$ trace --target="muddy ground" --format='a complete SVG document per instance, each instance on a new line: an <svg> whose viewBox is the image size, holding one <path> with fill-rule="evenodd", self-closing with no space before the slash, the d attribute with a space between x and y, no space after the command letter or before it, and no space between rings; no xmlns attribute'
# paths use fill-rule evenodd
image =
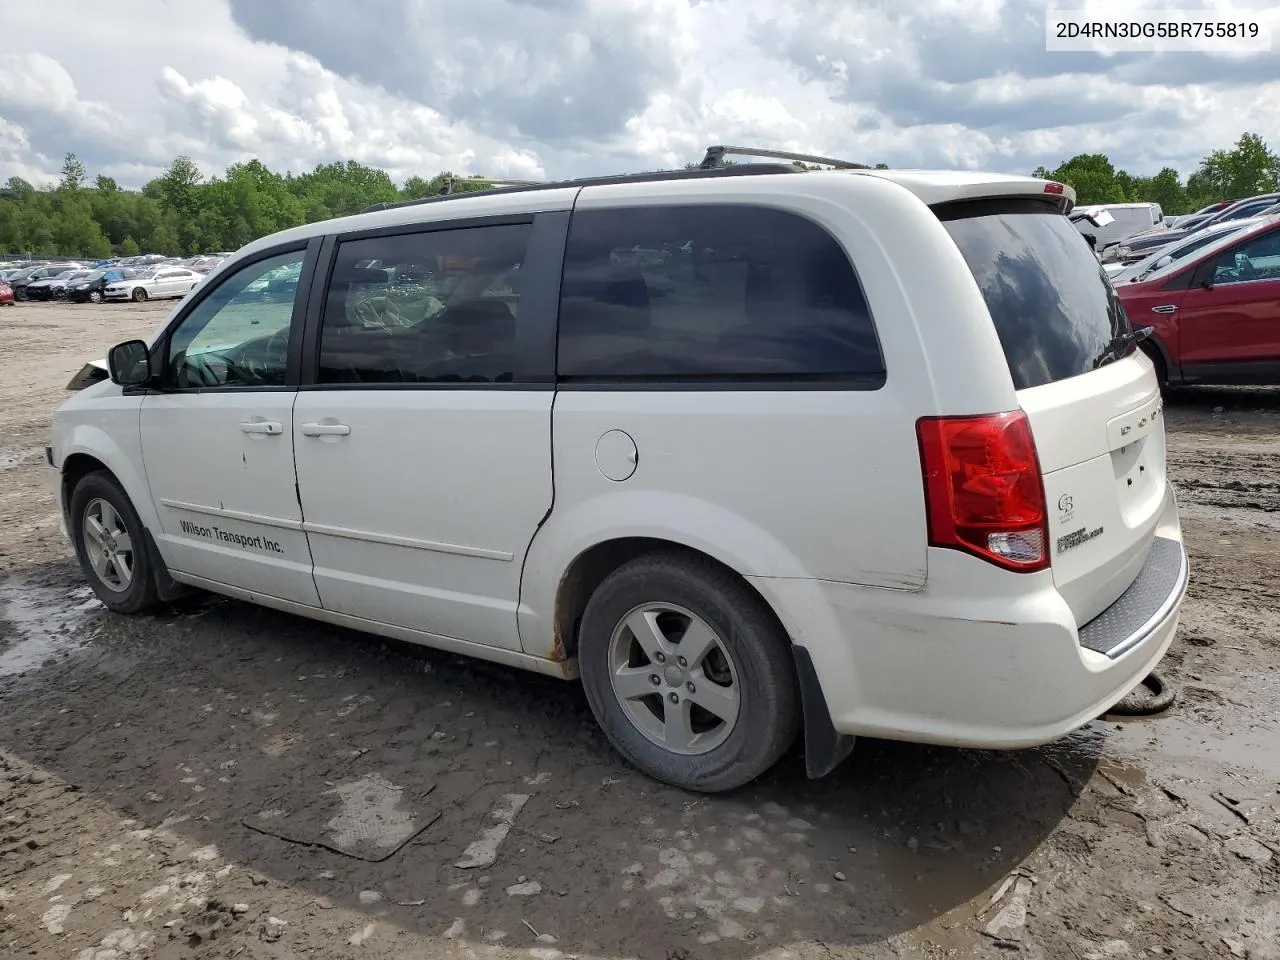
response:
<svg viewBox="0 0 1280 960"><path fill-rule="evenodd" d="M763 781L730 797L700 798L655 784L623 765L608 748L576 687L379 640L230 601L197 600L152 617L109 616L84 588L44 487L41 444L68 377L115 341L153 329L168 307L23 305L0 312L0 956L102 960L197 957L257 958L630 957L659 960L737 960L749 957L965 957L1098 958L1151 956L1280 958L1280 682L1280 392L1261 390L1176 391L1167 404L1171 470L1181 494L1194 574L1182 630L1165 664L1182 696L1160 719L1097 722L1055 746L1006 754L863 741L833 777L810 783L793 756ZM497 811L519 810L491 865L456 866ZM984 932L996 916L1011 943L1000 944Z"/></svg>

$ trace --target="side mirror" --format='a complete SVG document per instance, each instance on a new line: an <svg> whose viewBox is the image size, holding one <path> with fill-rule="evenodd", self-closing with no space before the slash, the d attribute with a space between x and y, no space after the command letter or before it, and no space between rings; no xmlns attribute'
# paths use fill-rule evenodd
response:
<svg viewBox="0 0 1280 960"><path fill-rule="evenodd" d="M111 381L122 386L138 386L151 381L150 358L150 350L143 340L131 340L113 346L108 355L108 365Z"/></svg>

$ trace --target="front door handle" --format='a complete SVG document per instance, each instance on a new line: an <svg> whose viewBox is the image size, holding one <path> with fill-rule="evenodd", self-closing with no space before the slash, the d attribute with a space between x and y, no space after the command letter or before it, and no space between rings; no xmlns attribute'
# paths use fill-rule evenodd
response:
<svg viewBox="0 0 1280 960"><path fill-rule="evenodd" d="M247 434L266 435L277 435L282 434L283 430L282 424L276 421L256 420L247 421L241 422L240 427L241 431Z"/></svg>
<svg viewBox="0 0 1280 960"><path fill-rule="evenodd" d="M301 431L304 436L315 437L334 435L350 435L351 429L349 425L338 423L329 423L309 422L301 425Z"/></svg>
<svg viewBox="0 0 1280 960"><path fill-rule="evenodd" d="M1176 312L1178 306L1174 305L1161 305L1152 307L1152 312L1162 314L1170 314Z"/></svg>

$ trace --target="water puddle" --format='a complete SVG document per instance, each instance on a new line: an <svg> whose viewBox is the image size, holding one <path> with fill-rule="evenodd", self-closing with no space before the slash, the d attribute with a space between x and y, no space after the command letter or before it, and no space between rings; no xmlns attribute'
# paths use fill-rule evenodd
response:
<svg viewBox="0 0 1280 960"><path fill-rule="evenodd" d="M12 640L0 653L0 678L19 676L38 669L52 656L73 650L90 638L84 634L84 628L96 611L104 609L89 587L83 586L70 590L33 585L16 579L0 583L0 619L11 627Z"/></svg>
<svg viewBox="0 0 1280 960"><path fill-rule="evenodd" d="M1227 687L1191 679L1181 680L1178 699L1168 711L1148 718L1126 718L1121 722L1107 718L1107 754L1116 763L1136 762L1136 770L1151 766L1175 770L1178 774L1213 779L1226 769L1273 782L1280 781L1280 681L1269 674L1237 675Z"/></svg>

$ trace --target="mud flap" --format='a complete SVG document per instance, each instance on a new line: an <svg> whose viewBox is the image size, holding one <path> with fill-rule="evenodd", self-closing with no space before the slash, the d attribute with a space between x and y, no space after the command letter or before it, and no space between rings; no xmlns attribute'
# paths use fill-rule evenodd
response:
<svg viewBox="0 0 1280 960"><path fill-rule="evenodd" d="M169 602L180 599L190 595L191 589L173 580L162 557L151 533L144 526L143 531L156 585L158 599L163 602Z"/></svg>
<svg viewBox="0 0 1280 960"><path fill-rule="evenodd" d="M820 685L812 659L806 648L793 644L792 648L801 690L804 725L804 748L807 776L812 779L823 778L842 763L852 751L856 738L838 733L831 722L830 712Z"/></svg>

